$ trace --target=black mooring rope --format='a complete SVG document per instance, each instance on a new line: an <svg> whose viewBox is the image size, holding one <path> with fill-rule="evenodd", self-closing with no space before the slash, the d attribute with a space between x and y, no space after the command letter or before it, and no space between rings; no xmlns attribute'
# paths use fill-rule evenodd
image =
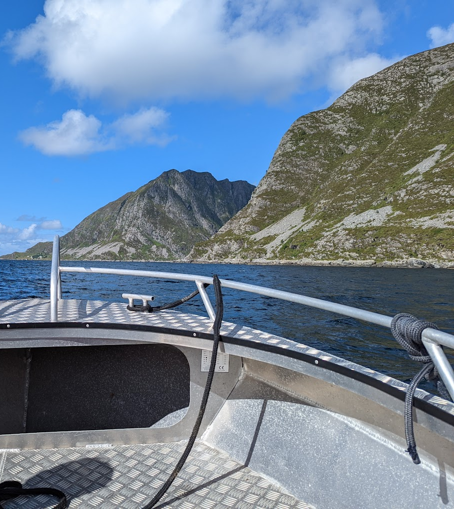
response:
<svg viewBox="0 0 454 509"><path fill-rule="evenodd" d="M199 289L198 289L186 296L173 302L159 306L154 307L150 306L149 311L150 312L156 312L176 307L188 301L194 297L199 294ZM208 287L210 285L208 284L203 284L204 288Z"/></svg>
<svg viewBox="0 0 454 509"><path fill-rule="evenodd" d="M17 481L5 481L0 484L0 507L4 507L3 502L7 502L19 496L29 496L50 495L60 499L57 505L53 506L53 509L67 509L67 502L66 495L61 491L57 489L44 487L42 488L23 488L21 483Z"/></svg>
<svg viewBox="0 0 454 509"><path fill-rule="evenodd" d="M223 312L223 301L220 281L217 275L213 275L213 281L216 299L216 313L213 328L213 343L211 361L205 387L200 406L199 412L190 437L183 453L170 476L151 501L141 509L150 509L154 507L165 494L177 476L187 459L191 451L197 437L205 411L214 375L216 363L218 346L220 339L220 329L222 324Z"/></svg>
<svg viewBox="0 0 454 509"><path fill-rule="evenodd" d="M422 379L432 380L438 377L438 372L431 358L422 342L422 331L427 328L439 329L436 325L430 322L419 320L411 314L403 313L395 315L391 324L391 330L394 337L402 347L406 349L411 359L424 364L420 371L414 377L408 387L405 399L405 409L404 413L405 425L405 433L408 447L407 451L416 465L421 463L417 450L414 433L413 418L413 400L416 389ZM447 393L441 380L439 380L439 388L443 387Z"/></svg>
<svg viewBox="0 0 454 509"><path fill-rule="evenodd" d="M188 301L193 298L200 293L198 288L190 294L173 302L153 307L148 304L139 306L127 306L128 311L143 312L147 312L152 313L174 308ZM204 288L208 287L210 284L203 284Z"/></svg>

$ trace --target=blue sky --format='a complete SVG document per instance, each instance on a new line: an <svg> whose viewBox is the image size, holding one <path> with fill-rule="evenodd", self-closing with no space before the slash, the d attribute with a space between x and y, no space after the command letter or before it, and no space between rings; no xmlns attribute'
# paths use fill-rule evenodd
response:
<svg viewBox="0 0 454 509"><path fill-rule="evenodd" d="M1 198L0 203L0 255L24 249L72 229L85 217L107 203L147 183L168 169L210 171L217 179L246 180L257 185L265 173L283 134L299 116L327 106L357 80L372 74L406 56L454 41L454 0L446 0L122 0L29 0L0 3L0 113Z"/></svg>

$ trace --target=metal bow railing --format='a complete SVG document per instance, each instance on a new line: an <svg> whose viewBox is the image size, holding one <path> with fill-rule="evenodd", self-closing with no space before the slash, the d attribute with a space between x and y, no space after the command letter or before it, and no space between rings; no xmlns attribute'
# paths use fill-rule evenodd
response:
<svg viewBox="0 0 454 509"><path fill-rule="evenodd" d="M50 291L51 303L51 322L58 322L58 302L62 299L61 288L61 272L109 274L124 276L133 276L164 279L171 279L183 281L191 281L195 283L199 291L209 317L214 321L215 314L208 295L203 284L213 284L213 278L205 276L167 272L104 268L68 267L60 266L60 237L55 235L53 248ZM391 328L392 317L324 300L274 289L228 280L220 280L221 286L227 288L274 298L328 311L389 328ZM436 329L428 328L422 332L422 342L433 361L452 399L454 400L454 372L443 350L443 345L454 350L454 336Z"/></svg>

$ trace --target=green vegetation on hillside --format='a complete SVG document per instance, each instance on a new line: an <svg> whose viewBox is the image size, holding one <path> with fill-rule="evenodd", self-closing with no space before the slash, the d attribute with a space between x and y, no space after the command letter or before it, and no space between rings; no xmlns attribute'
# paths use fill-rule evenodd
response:
<svg viewBox="0 0 454 509"><path fill-rule="evenodd" d="M454 44L410 57L371 77L360 81L352 87L329 108L311 113L296 120L282 139L269 168L248 205L223 227L222 231L211 239L196 246L191 254L193 259L218 260L226 259L245 260L273 259L288 260L311 259L317 260L356 259L401 260L417 257L454 262L454 192L452 186L454 171ZM305 208L305 214L299 226L286 229L284 220L292 211ZM270 235L257 233L277 223L284 226Z"/></svg>

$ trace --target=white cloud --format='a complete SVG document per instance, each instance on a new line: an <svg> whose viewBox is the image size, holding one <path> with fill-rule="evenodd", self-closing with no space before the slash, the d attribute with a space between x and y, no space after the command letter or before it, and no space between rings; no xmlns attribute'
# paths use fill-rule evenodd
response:
<svg viewBox="0 0 454 509"><path fill-rule="evenodd" d="M25 228L19 233L18 238L21 240L27 240L31 238L35 237L36 232L38 225L34 223L29 226Z"/></svg>
<svg viewBox="0 0 454 509"><path fill-rule="evenodd" d="M14 252L23 252L40 242L48 242L52 240L52 238L42 237L34 237L29 239L23 240L17 239L5 239L0 236L0 256L13 253Z"/></svg>
<svg viewBox="0 0 454 509"><path fill-rule="evenodd" d="M40 229L47 230L61 230L63 227L60 220L47 220L42 222L39 226Z"/></svg>
<svg viewBox="0 0 454 509"><path fill-rule="evenodd" d="M33 246L39 242L51 241L55 231L61 231L63 227L60 220L56 220L45 220L39 223L35 222L24 228L14 228L0 223L0 255L9 254L15 251L22 252ZM21 218L30 218L35 216L22 215ZM27 219L17 219L20 220L29 220Z"/></svg>
<svg viewBox="0 0 454 509"><path fill-rule="evenodd" d="M367 55L366 45L380 37L384 20L374 0L189 0L46 0L43 15L27 28L8 34L7 42L17 60L35 58L42 62L51 80L58 86L67 86L82 94L93 96L108 95L123 99L201 99L223 97L242 99L262 97L272 100L285 98L302 90L305 80L322 80L327 77L330 64L340 57L348 60ZM96 132L97 124L92 120L92 129Z"/></svg>
<svg viewBox="0 0 454 509"><path fill-rule="evenodd" d="M404 58L403 56L396 57L392 59L386 59L377 54L369 54L367 56L351 60L346 60L340 59L336 64L332 66L329 84L329 88L334 91L343 92L359 80L363 78L368 77Z"/></svg>
<svg viewBox="0 0 454 509"><path fill-rule="evenodd" d="M1 223L0 224L0 235L8 235L15 234L19 232L19 230L14 228L9 227Z"/></svg>
<svg viewBox="0 0 454 509"><path fill-rule="evenodd" d="M64 113L60 122L56 121L50 123L45 126L28 128L18 135L25 145L32 145L41 152L47 155L64 155L73 156L102 151L110 148L108 144L103 141L100 133L101 123L97 118L92 115L87 117L81 110L70 110Z"/></svg>
<svg viewBox="0 0 454 509"><path fill-rule="evenodd" d="M41 222L46 220L46 217L38 218L36 216L27 214L23 214L18 218L17 217L16 221L38 222Z"/></svg>
<svg viewBox="0 0 454 509"><path fill-rule="evenodd" d="M126 142L164 145L171 139L163 135L157 136L155 130L162 127L168 119L169 114L163 110L155 107L152 107L148 109L144 108L140 109L137 113L124 115L111 125L119 138L123 138Z"/></svg>
<svg viewBox="0 0 454 509"><path fill-rule="evenodd" d="M24 144L33 146L42 153L47 155L72 156L85 155L97 152L116 149L128 144L139 143L162 145L166 144L172 139L164 135L155 133L155 129L160 128L169 115L161 109L153 108L142 109L136 114L125 115L112 124L103 127L102 122L92 115L88 116L81 110L70 110L64 113L61 121L55 121L43 126L29 128L19 133L19 137Z"/></svg>
<svg viewBox="0 0 454 509"><path fill-rule="evenodd" d="M442 46L454 42L454 22L448 28L444 29L438 26L434 26L428 30L427 35L431 41L431 48Z"/></svg>

